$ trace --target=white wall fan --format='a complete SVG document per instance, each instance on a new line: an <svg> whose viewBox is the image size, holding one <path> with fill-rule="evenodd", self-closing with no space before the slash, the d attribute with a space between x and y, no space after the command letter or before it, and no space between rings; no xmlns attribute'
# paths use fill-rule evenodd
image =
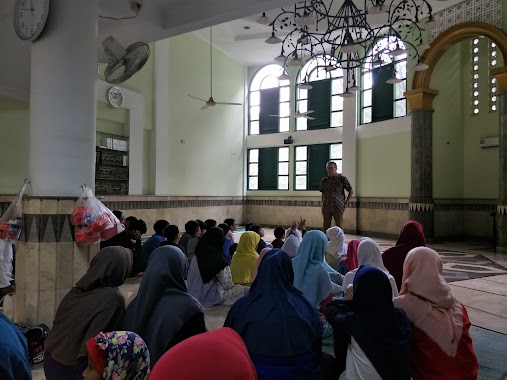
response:
<svg viewBox="0 0 507 380"><path fill-rule="evenodd" d="M213 50L212 43L212 27L210 27L210 45L209 43L210 49L210 96L208 100L203 99L192 95L187 95L194 99L199 100L205 103L201 108L201 110L207 109L209 107L213 107L216 105L242 105L242 103L226 102L219 102L214 100L213 95L213 59L212 48Z"/></svg>
<svg viewBox="0 0 507 380"><path fill-rule="evenodd" d="M150 51L148 44L141 42L136 42L130 45L125 49L120 43L111 36L103 40L102 44L105 52L109 58L109 62L104 72L105 81L112 84L119 84L129 79L143 67L149 59Z"/></svg>

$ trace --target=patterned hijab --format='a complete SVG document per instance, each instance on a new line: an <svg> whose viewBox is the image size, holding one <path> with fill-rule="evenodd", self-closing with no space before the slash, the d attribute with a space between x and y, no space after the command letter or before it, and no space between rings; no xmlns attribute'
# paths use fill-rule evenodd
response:
<svg viewBox="0 0 507 380"><path fill-rule="evenodd" d="M114 380L118 379L125 380L147 380L150 372L150 358L148 349L145 343L140 336L132 332L126 331L115 331L106 333L100 333L86 342L89 356L98 372L102 374L104 380Z"/></svg>

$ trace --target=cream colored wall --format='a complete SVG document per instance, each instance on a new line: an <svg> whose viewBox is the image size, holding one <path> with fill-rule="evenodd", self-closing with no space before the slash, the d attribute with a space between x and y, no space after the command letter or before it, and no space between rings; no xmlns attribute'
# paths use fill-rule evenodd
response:
<svg viewBox="0 0 507 380"><path fill-rule="evenodd" d="M209 44L190 33L169 39L169 118L168 122L169 138L167 144L169 151L169 193L173 196L183 195L190 196L205 195L209 196L242 195L243 187L244 133L243 106L228 106L218 105L204 110L200 110L204 103L188 97L189 94L205 99L210 97ZM215 101L244 103L245 67L217 49L213 49L213 94Z"/></svg>
<svg viewBox="0 0 507 380"><path fill-rule="evenodd" d="M357 184L356 197L393 197L408 198L410 194L411 139L410 132L398 133L361 139L358 139L357 146ZM408 117L406 122L411 122Z"/></svg>

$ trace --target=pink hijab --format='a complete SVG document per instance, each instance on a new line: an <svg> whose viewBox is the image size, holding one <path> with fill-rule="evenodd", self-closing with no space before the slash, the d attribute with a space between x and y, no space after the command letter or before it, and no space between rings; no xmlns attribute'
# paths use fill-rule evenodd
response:
<svg viewBox="0 0 507 380"><path fill-rule="evenodd" d="M263 249L262 249L257 260L255 270L253 275L252 282L255 280L257 274L258 268L261 262L264 255L272 249L273 248L267 247Z"/></svg>
<svg viewBox="0 0 507 380"><path fill-rule="evenodd" d="M358 263L357 253L358 247L361 241L356 239L349 241L347 248L347 255L342 261L346 267L348 271L354 270L354 269L358 268L359 264Z"/></svg>
<svg viewBox="0 0 507 380"><path fill-rule="evenodd" d="M403 268L403 278L400 296L394 299L394 305L404 310L411 322L439 346L446 355L452 357L456 355L463 329L463 307L456 299L450 287L442 276L443 268L440 256L432 249L425 247L418 247L411 250L406 257Z"/></svg>

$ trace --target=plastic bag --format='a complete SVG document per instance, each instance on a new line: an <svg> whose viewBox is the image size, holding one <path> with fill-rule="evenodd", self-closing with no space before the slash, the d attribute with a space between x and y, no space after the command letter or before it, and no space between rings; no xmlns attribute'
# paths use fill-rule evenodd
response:
<svg viewBox="0 0 507 380"><path fill-rule="evenodd" d="M22 188L16 197L11 203L7 209L0 218L0 238L5 241L11 243L16 243L20 236L22 227L22 198L25 191L30 181L25 180L24 184Z"/></svg>
<svg viewBox="0 0 507 380"><path fill-rule="evenodd" d="M90 188L84 185L82 194L75 209L70 218L71 224L75 226L75 242L86 245L97 243L101 240L107 240L125 230L116 216L99 200L94 195Z"/></svg>

